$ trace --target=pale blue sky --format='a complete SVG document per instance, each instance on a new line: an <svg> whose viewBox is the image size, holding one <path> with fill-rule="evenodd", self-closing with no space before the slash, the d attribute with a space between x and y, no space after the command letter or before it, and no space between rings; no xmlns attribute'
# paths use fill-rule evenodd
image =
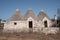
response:
<svg viewBox="0 0 60 40"><path fill-rule="evenodd" d="M27 10L31 7L37 16L38 13L39 15L40 10L43 9L44 9L47 15L51 18L53 18L53 17L57 12L57 8L60 8L60 0L0 0L0 18L4 19L8 19L11 15L12 17L13 12L14 13L16 8L19 8L23 15L26 14Z"/></svg>

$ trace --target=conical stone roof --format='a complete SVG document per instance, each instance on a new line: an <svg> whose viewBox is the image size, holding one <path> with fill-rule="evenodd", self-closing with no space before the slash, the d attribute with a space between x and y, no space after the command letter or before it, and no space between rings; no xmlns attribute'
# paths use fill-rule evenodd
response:
<svg viewBox="0 0 60 40"><path fill-rule="evenodd" d="M23 17L20 11L18 10L20 9L16 9L15 13L7 20L10 21L18 21L23 19Z"/></svg>
<svg viewBox="0 0 60 40"><path fill-rule="evenodd" d="M50 19L47 15L44 10L41 10L39 14L38 15L39 20L41 20L42 21L44 17L48 17L46 18Z"/></svg>
<svg viewBox="0 0 60 40"><path fill-rule="evenodd" d="M29 8L29 9L24 17L24 20L26 20L30 17L31 17L35 20L37 20L38 19L34 12L33 12L32 8Z"/></svg>

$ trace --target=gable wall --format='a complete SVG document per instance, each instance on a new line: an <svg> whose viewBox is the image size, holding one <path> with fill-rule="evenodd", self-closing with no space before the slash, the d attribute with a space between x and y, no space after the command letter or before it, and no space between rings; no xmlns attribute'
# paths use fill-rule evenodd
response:
<svg viewBox="0 0 60 40"><path fill-rule="evenodd" d="M50 20L46 17L44 17L42 21L44 25L44 20L45 22L47 19L47 24L49 28L51 24L51 20Z"/></svg>

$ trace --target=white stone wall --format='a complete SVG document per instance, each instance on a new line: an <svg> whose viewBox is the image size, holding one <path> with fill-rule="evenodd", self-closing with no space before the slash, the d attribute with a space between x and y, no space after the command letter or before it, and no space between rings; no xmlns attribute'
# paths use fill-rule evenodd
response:
<svg viewBox="0 0 60 40"><path fill-rule="evenodd" d="M29 21L32 21L33 23L33 29L32 27L33 30L31 31L36 32L38 32L42 30L43 26L42 22L39 20L40 21L35 20L31 17L30 16L27 20L27 26L29 30Z"/></svg>
<svg viewBox="0 0 60 40"><path fill-rule="evenodd" d="M2 31L13 31L16 32L14 31L19 32L26 30L24 31L28 31L28 27L27 26L26 21L11 21L9 22L4 24L4 30ZM14 25L14 22L18 23L16 24L18 25Z"/></svg>
<svg viewBox="0 0 60 40"><path fill-rule="evenodd" d="M47 35L48 34L54 34L58 33L59 29L58 27L47 27L49 28L45 28L41 31Z"/></svg>
<svg viewBox="0 0 60 40"><path fill-rule="evenodd" d="M10 21L5 23L4 26L4 30L2 31L7 32L24 32L22 31L27 32L29 32L29 21L32 21L33 25L32 24L33 28L32 26L33 31L32 29L33 32L38 32L43 31L44 27L45 29L44 25L44 21L47 20L48 27L50 27L51 23L51 20L47 19L49 18L43 17L45 18L41 21L40 19L39 21L35 20L31 17L30 17L25 21ZM18 25L14 25L14 22L18 23L16 24Z"/></svg>
<svg viewBox="0 0 60 40"><path fill-rule="evenodd" d="M9 32L8 31L14 32L12 31L17 32L25 31L23 32L28 31L29 33L29 21L32 21L33 25L32 24L33 27L32 28L33 30L31 31L36 31L38 29L34 29L40 27L36 24L40 24L36 21L31 17L30 17L25 21L11 21L7 23L7 21L4 25L4 30L2 31L7 32L5 31ZM18 23L16 24L18 25L14 25L14 22Z"/></svg>
<svg viewBox="0 0 60 40"><path fill-rule="evenodd" d="M33 30L31 31L34 31L34 26L35 28L37 24L35 24L36 21L31 17L30 16L27 20L27 26L29 30L29 21L32 21L33 26L32 24L33 27L32 28Z"/></svg>
<svg viewBox="0 0 60 40"><path fill-rule="evenodd" d="M42 20L43 25L44 23L44 21L47 20L47 26L50 27L51 25L51 19L50 21L47 17L43 17L45 18Z"/></svg>
<svg viewBox="0 0 60 40"><path fill-rule="evenodd" d="M42 22L40 21L35 21L34 24L35 22L34 27L33 33L34 32L40 32L42 30L43 26Z"/></svg>

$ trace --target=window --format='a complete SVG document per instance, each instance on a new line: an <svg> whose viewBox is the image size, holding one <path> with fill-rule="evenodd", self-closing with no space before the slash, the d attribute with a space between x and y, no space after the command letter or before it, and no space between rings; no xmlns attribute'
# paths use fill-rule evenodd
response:
<svg viewBox="0 0 60 40"><path fill-rule="evenodd" d="M47 21L44 21L44 26L47 27Z"/></svg>
<svg viewBox="0 0 60 40"><path fill-rule="evenodd" d="M14 21L14 25L17 25L16 21L15 23Z"/></svg>

